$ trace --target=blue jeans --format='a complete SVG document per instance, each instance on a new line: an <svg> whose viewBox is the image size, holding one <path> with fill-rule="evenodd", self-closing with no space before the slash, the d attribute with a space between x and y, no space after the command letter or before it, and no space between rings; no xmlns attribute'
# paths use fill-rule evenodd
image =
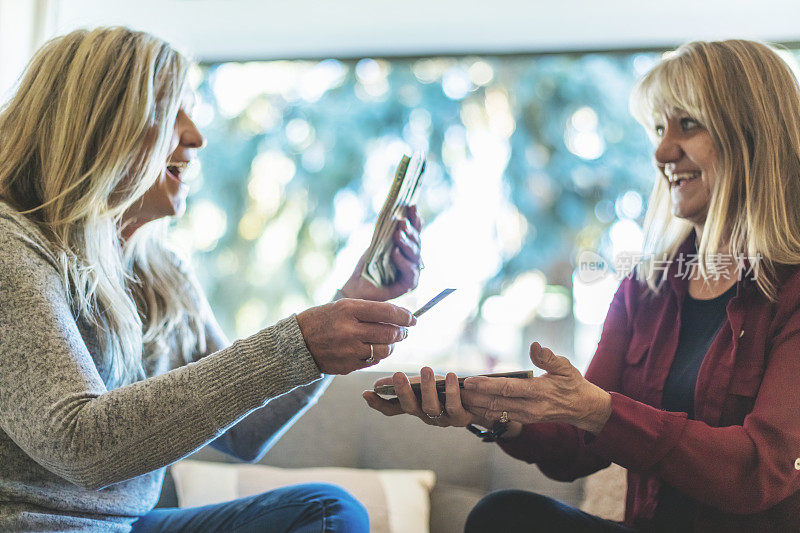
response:
<svg viewBox="0 0 800 533"><path fill-rule="evenodd" d="M252 496L218 504L192 508L155 509L138 519L132 526L132 533L184 532L289 533L369 533L368 514L363 505L343 489L333 485L318 483L291 486Z"/></svg>
<svg viewBox="0 0 800 533"><path fill-rule="evenodd" d="M475 506L468 517L465 529L465 533L592 533L634 533L634 530L617 523L594 516L545 496L521 490L502 490L487 495Z"/></svg>

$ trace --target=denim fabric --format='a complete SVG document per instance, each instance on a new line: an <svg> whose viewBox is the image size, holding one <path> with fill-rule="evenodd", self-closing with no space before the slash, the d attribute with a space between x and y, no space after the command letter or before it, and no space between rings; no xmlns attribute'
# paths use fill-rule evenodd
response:
<svg viewBox="0 0 800 533"><path fill-rule="evenodd" d="M333 485L319 483L291 486L252 496L218 504L192 508L155 509L138 519L132 526L132 533L178 532L287 533L365 533L369 531L368 515L365 507L346 491Z"/></svg>
<svg viewBox="0 0 800 533"><path fill-rule="evenodd" d="M468 517L465 529L465 533L604 533L632 533L636 531L620 524L594 516L545 496L520 490L502 490L487 495L473 509Z"/></svg>

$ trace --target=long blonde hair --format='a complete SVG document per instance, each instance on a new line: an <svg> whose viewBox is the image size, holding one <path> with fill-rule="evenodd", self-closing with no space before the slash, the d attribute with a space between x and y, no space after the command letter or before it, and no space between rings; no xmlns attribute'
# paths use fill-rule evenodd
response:
<svg viewBox="0 0 800 533"><path fill-rule="evenodd" d="M153 280L170 276L166 263L155 258L168 252L153 239L141 250L125 254L118 227L124 211L156 181L167 160L172 131L190 63L164 42L148 34L118 27L76 31L49 41L32 58L14 96L0 112L0 196L38 225L48 240L57 261L74 312L95 327L100 347L98 367L107 383L117 386L144 378L143 341L157 335L153 321L162 326L173 323L184 310L147 307L147 301L153 302ZM168 287L163 283L157 289L168 301L181 296L167 293ZM142 317L149 317L148 331L143 331ZM196 306L187 312L196 314Z"/></svg>
<svg viewBox="0 0 800 533"><path fill-rule="evenodd" d="M712 188L709 208L698 248L700 271L706 274L709 258L720 253L736 254L753 259L758 287L771 300L776 300L776 266L783 264L800 264L800 89L790 66L773 48L762 43L743 40L728 40L716 42L693 42L682 46L659 63L638 82L631 97L631 112L649 131L653 131L655 119L675 109L686 111L709 131L718 153L717 171L720 177ZM693 226L671 214L668 184L662 179L656 179L645 218L645 259L638 273L655 292L663 279L664 271L656 266L658 259L674 259L679 246L691 232Z"/></svg>

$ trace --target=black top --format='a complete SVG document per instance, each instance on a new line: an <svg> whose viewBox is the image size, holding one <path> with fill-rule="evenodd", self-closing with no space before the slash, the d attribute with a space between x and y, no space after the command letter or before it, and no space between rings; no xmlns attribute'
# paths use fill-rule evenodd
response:
<svg viewBox="0 0 800 533"><path fill-rule="evenodd" d="M662 409L673 412L686 412L690 419L694 419L694 397L698 373L703 360L710 346L727 317L726 306L737 290L735 285L719 296L709 300L700 300L693 298L687 293L681 311L679 339L674 360L665 383L662 400ZM662 484L659 498L659 503L655 513L655 522L659 529L666 531L692 531L696 504L693 500L666 484Z"/></svg>

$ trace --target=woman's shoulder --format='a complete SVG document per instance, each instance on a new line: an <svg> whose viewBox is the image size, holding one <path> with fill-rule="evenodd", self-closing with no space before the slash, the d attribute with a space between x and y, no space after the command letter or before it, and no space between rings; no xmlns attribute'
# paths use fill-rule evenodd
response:
<svg viewBox="0 0 800 533"><path fill-rule="evenodd" d="M669 284L664 280L654 288L650 287L647 281L638 275L638 271L635 271L624 277L620 283L619 289L628 305L634 308L641 306L647 307L655 304L667 295L669 291Z"/></svg>
<svg viewBox="0 0 800 533"><path fill-rule="evenodd" d="M800 265L780 265L776 270L777 277L776 290L777 300L775 302L779 309L794 309L800 307Z"/></svg>
<svg viewBox="0 0 800 533"><path fill-rule="evenodd" d="M9 235L15 233L35 233L38 231L33 223L9 204L0 199L0 231L4 235Z"/></svg>
<svg viewBox="0 0 800 533"><path fill-rule="evenodd" d="M7 203L0 200L0 263L11 261L23 261L33 255L45 260L57 269L57 260L50 244L44 234L35 223L19 212Z"/></svg>

